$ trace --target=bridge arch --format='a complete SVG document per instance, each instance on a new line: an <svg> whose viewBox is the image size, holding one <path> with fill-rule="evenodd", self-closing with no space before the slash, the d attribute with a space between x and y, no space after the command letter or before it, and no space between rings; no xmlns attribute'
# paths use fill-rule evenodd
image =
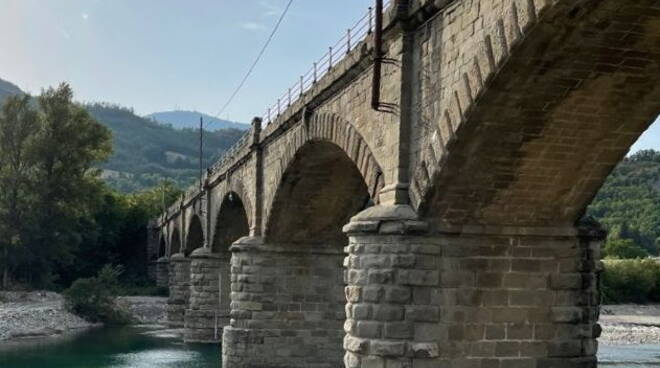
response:
<svg viewBox="0 0 660 368"><path fill-rule="evenodd" d="M165 239L165 235L164 234L160 234L159 239L157 255L157 258L159 258L167 256L167 243Z"/></svg>
<svg viewBox="0 0 660 368"><path fill-rule="evenodd" d="M249 235L250 223L246 206L242 196L232 190L225 194L222 200L216 216L213 240L211 245L213 253L220 254L227 254L232 243L241 237Z"/></svg>
<svg viewBox="0 0 660 368"><path fill-rule="evenodd" d="M660 20L651 1L631 7L615 0L530 2L524 8L518 1L502 1L508 9L486 26L481 39L472 40L477 53L463 58L474 61L455 72L462 77L445 95L445 109L437 114L431 137L416 167L411 185L413 201L423 216L434 219L432 223L539 226L571 226L579 219L607 176L660 111Z"/></svg>
<svg viewBox="0 0 660 368"><path fill-rule="evenodd" d="M181 246L181 238L179 230L177 227L174 227L172 231L171 230L169 245L169 256L179 253L182 251Z"/></svg>
<svg viewBox="0 0 660 368"><path fill-rule="evenodd" d="M348 240L342 229L352 216L373 204L372 193L378 193L382 182L376 174L380 169L367 147L356 132L326 115L310 121L307 138L290 147L292 151L286 158L287 165L280 178L264 231L263 246L250 252L264 252L250 255L254 262L264 268L263 273L269 275L261 280L262 285L245 285L256 290L267 290L274 295L255 295L253 300L273 300L263 309L294 312L273 315L271 320L265 321L264 326L291 326L286 336L294 336L305 342L299 347L306 355L304 365L297 356L277 357L277 364L300 366L313 363L324 366L342 366L345 313L344 247L348 245ZM271 340L269 349L285 348L290 342L285 338ZM336 138L343 129L350 138L340 145ZM318 330L324 330L323 335L313 335ZM260 347L254 346L257 356Z"/></svg>
<svg viewBox="0 0 660 368"><path fill-rule="evenodd" d="M191 216L190 221L187 232L185 249L183 253L187 258L195 249L203 247L204 243L204 232L202 223L201 219L199 215L195 214Z"/></svg>
<svg viewBox="0 0 660 368"><path fill-rule="evenodd" d="M297 195L302 195L304 186L311 196L316 192L313 187L329 189L328 180L339 186L334 188L336 195L361 192L375 204L379 203L378 194L384 185L384 178L381 167L376 160L367 143L351 124L336 114L326 113L315 113L303 126L299 127L289 138L287 147L279 159L280 165L279 174L275 183L275 192L267 206L264 234L267 238L277 240L279 232L285 234L284 229L294 225L286 225L284 216L288 211L301 210L307 213L319 212L323 206L341 205L343 203L317 203L316 208L296 209L291 201ZM347 223L348 218L326 219L325 224L318 223L312 233L321 227ZM336 235L343 243L345 239L339 228L335 227ZM334 212L355 214L351 208ZM299 203L309 201L311 197L305 198L299 197ZM337 177L331 178L326 174L333 172ZM329 192L325 194L331 199L333 194ZM365 203L353 206L364 207ZM342 172L339 168L347 170ZM296 231L303 229L297 227Z"/></svg>

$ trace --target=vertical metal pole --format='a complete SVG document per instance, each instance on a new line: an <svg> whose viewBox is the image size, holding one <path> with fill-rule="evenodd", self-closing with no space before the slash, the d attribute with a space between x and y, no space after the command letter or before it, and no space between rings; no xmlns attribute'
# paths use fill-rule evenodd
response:
<svg viewBox="0 0 660 368"><path fill-rule="evenodd" d="M351 49L351 31L350 27L347 31L347 54L350 53Z"/></svg>
<svg viewBox="0 0 660 368"><path fill-rule="evenodd" d="M199 150L199 174L200 190L204 189L203 188L203 117L200 116L200 122L199 129L200 133Z"/></svg>
<svg viewBox="0 0 660 368"><path fill-rule="evenodd" d="M318 82L317 81L317 62L315 62L313 63L313 67L314 83Z"/></svg>
<svg viewBox="0 0 660 368"><path fill-rule="evenodd" d="M368 34L370 34L372 33L373 15L373 9L374 8L370 7L368 9L368 23L369 21L368 28Z"/></svg>
<svg viewBox="0 0 660 368"><path fill-rule="evenodd" d="M301 74L300 79L300 96L304 95L303 94L304 86L304 78Z"/></svg>
<svg viewBox="0 0 660 368"><path fill-rule="evenodd" d="M329 47L329 69L331 69L333 65L333 48L331 47Z"/></svg>
<svg viewBox="0 0 660 368"><path fill-rule="evenodd" d="M291 88L289 88L288 91L288 106L290 106L292 102L291 93Z"/></svg>

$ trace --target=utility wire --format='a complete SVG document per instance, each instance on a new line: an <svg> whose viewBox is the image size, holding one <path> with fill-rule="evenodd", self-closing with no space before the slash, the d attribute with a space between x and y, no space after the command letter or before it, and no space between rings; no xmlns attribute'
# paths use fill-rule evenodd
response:
<svg viewBox="0 0 660 368"><path fill-rule="evenodd" d="M286 15L293 1L294 0L289 0L289 1L279 19L275 25L271 33L268 38L257 57L254 61L246 74L238 86L227 101L216 115L219 118L240 91L258 63L264 54L266 50L280 26Z"/></svg>

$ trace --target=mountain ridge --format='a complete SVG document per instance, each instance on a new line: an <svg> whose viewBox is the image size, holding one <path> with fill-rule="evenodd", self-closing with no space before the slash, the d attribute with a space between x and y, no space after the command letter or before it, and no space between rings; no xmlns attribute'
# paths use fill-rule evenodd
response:
<svg viewBox="0 0 660 368"><path fill-rule="evenodd" d="M162 124L168 124L176 128L190 128L197 129L199 126L199 119L201 116L204 120L204 125L207 130L232 129L246 130L250 127L248 124L232 121L217 118L208 114L202 113L197 111L183 110L172 110L168 111L156 112L144 116L145 118L153 120Z"/></svg>

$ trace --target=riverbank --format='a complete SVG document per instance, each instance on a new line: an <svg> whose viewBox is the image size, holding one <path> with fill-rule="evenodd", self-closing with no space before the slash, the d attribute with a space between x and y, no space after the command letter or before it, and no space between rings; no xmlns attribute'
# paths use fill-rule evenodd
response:
<svg viewBox="0 0 660 368"><path fill-rule="evenodd" d="M660 305L606 305L601 308L601 314L599 322L603 330L599 342L608 345L649 345L660 344Z"/></svg>
<svg viewBox="0 0 660 368"><path fill-rule="evenodd" d="M64 298L59 294L53 292L39 291L31 292L0 292L0 341L28 338L49 337L93 327L100 326L100 324L91 323L67 311L64 307ZM128 314L135 324L163 324L166 318L165 309L167 298L159 297L118 297L117 302L117 307Z"/></svg>

